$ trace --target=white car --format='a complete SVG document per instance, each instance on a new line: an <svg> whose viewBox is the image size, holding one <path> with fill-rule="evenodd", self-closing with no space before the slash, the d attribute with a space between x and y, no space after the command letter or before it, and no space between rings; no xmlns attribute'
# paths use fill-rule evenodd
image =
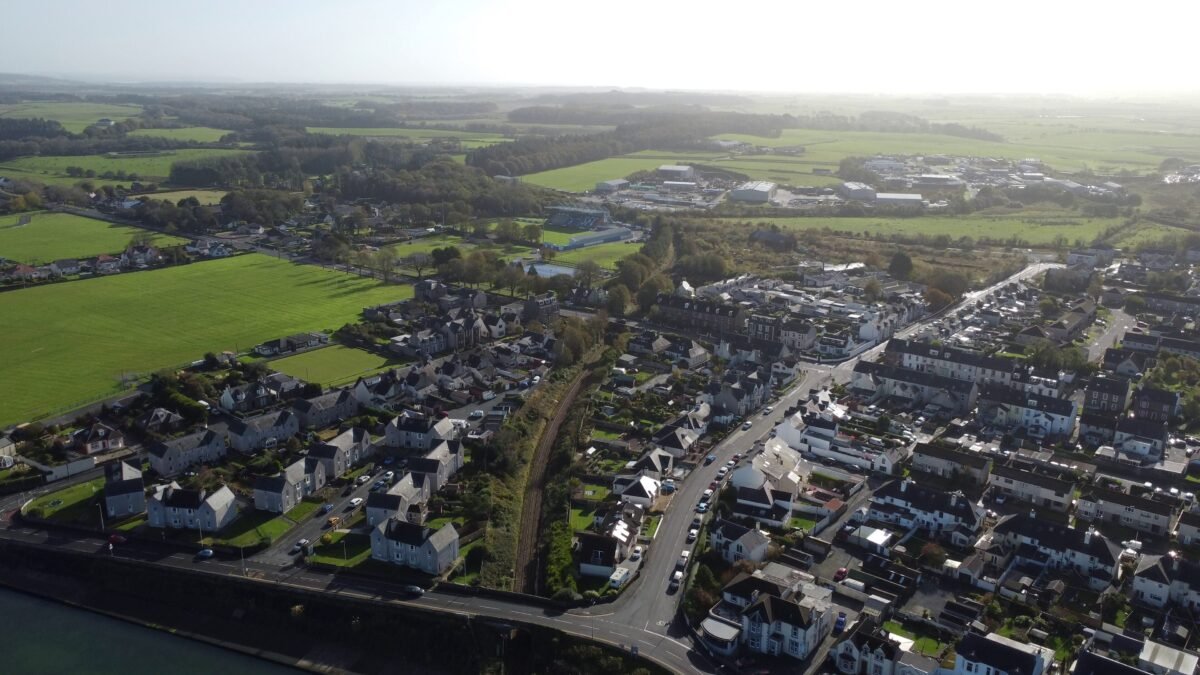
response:
<svg viewBox="0 0 1200 675"><path fill-rule="evenodd" d="M394 471L389 470L383 474L382 479L390 483L395 477Z"/></svg>
<svg viewBox="0 0 1200 675"><path fill-rule="evenodd" d="M482 419L485 415L484 411L480 409L477 409L472 411L469 415L469 419Z"/></svg>
<svg viewBox="0 0 1200 675"><path fill-rule="evenodd" d="M358 477L355 482L359 485L363 485L370 481L371 478L369 474L363 474Z"/></svg>
<svg viewBox="0 0 1200 675"><path fill-rule="evenodd" d="M704 491L701 498L701 501L706 501L710 499L714 493L713 489L709 488Z"/></svg>
<svg viewBox="0 0 1200 675"><path fill-rule="evenodd" d="M697 538L699 533L698 529L690 529L687 536L687 542L689 543L694 542Z"/></svg>
<svg viewBox="0 0 1200 675"><path fill-rule="evenodd" d="M751 428L753 424L752 420L748 420L741 426L742 430L747 430Z"/></svg>
<svg viewBox="0 0 1200 675"><path fill-rule="evenodd" d="M362 504L364 500L360 497L356 497L351 499L349 503L352 508L356 508Z"/></svg>
<svg viewBox="0 0 1200 675"><path fill-rule="evenodd" d="M774 406L768 406L764 409L763 416L768 415L772 413L774 409Z"/></svg>
<svg viewBox="0 0 1200 675"><path fill-rule="evenodd" d="M640 545L634 547L633 551L630 557L631 560L636 561L641 560L644 549Z"/></svg>
<svg viewBox="0 0 1200 675"><path fill-rule="evenodd" d="M729 471L729 467L721 467L717 473L718 478L723 478L727 475Z"/></svg>

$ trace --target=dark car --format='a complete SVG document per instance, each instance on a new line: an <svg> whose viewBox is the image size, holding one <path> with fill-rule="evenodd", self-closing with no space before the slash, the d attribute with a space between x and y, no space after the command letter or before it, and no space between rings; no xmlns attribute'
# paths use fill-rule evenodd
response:
<svg viewBox="0 0 1200 675"><path fill-rule="evenodd" d="M204 548L196 553L195 558L199 560L204 560L212 558L214 555L214 551L210 548Z"/></svg>
<svg viewBox="0 0 1200 675"><path fill-rule="evenodd" d="M712 464L716 459L716 455L710 454L705 457L704 464L707 465Z"/></svg>
<svg viewBox="0 0 1200 675"><path fill-rule="evenodd" d="M422 587L415 585L406 585L401 587L401 592L408 596L417 597L423 596L425 591Z"/></svg>
<svg viewBox="0 0 1200 675"><path fill-rule="evenodd" d="M115 533L109 536L108 540L110 544L123 544L127 542L127 538L122 535Z"/></svg>
<svg viewBox="0 0 1200 675"><path fill-rule="evenodd" d="M839 612L833 628L833 633L837 635L843 632L845 628L847 620L847 616L845 612Z"/></svg>

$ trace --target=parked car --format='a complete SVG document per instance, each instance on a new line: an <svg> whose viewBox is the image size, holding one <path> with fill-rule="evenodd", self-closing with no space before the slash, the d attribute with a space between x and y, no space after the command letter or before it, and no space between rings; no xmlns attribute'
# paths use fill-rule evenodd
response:
<svg viewBox="0 0 1200 675"><path fill-rule="evenodd" d="M324 503L319 511L323 514L327 514L333 510L334 506L330 503Z"/></svg>
<svg viewBox="0 0 1200 675"><path fill-rule="evenodd" d="M676 590L680 585L683 579L683 571L675 571L672 575L669 584L668 591L672 592Z"/></svg>
<svg viewBox="0 0 1200 675"><path fill-rule="evenodd" d="M415 585L406 585L401 587L401 592L407 595L418 597L423 596L425 591L422 587Z"/></svg>
<svg viewBox="0 0 1200 675"><path fill-rule="evenodd" d="M734 468L732 467L736 466L736 461L731 459L727 462L725 466L729 468Z"/></svg>
<svg viewBox="0 0 1200 675"><path fill-rule="evenodd" d="M844 567L837 569L833 576L833 582L839 582L845 579L848 574L848 569Z"/></svg>
<svg viewBox="0 0 1200 675"><path fill-rule="evenodd" d="M630 560L637 561L641 560L644 551L643 547L639 545L640 546L635 546L630 557Z"/></svg>
<svg viewBox="0 0 1200 675"><path fill-rule="evenodd" d="M356 508L362 504L364 500L360 497L356 497L351 499L349 503L352 508Z"/></svg>
<svg viewBox="0 0 1200 675"><path fill-rule="evenodd" d="M476 409L469 414L468 418L473 420L476 419L480 419L485 416L484 411L480 409Z"/></svg>
<svg viewBox="0 0 1200 675"><path fill-rule="evenodd" d="M680 569L685 569L689 561L690 555L690 551L686 549L681 551L680 559L679 557L676 567Z"/></svg>
<svg viewBox="0 0 1200 675"><path fill-rule="evenodd" d="M705 457L704 464L707 465L712 464L717 458L715 454L710 454Z"/></svg>
<svg viewBox="0 0 1200 675"><path fill-rule="evenodd" d="M395 477L394 471L388 470L383 476L383 480L389 483L393 481Z"/></svg>
<svg viewBox="0 0 1200 675"><path fill-rule="evenodd" d="M693 517L692 526L694 527L699 527L703 522L703 515L697 515Z"/></svg>
<svg viewBox="0 0 1200 675"><path fill-rule="evenodd" d="M696 511L701 514L707 513L708 509L708 502L701 502L696 506Z"/></svg>
<svg viewBox="0 0 1200 675"><path fill-rule="evenodd" d="M718 478L723 478L727 475L729 471L729 467L721 467L718 471Z"/></svg>
<svg viewBox="0 0 1200 675"><path fill-rule="evenodd" d="M742 430L747 430L751 428L753 424L753 420L748 420L741 426Z"/></svg>
<svg viewBox="0 0 1200 675"><path fill-rule="evenodd" d="M847 620L847 616L845 612L839 612L833 628L833 634L837 635L843 632L845 628Z"/></svg>
<svg viewBox="0 0 1200 675"><path fill-rule="evenodd" d="M705 490L701 497L701 501L708 501L714 495L714 490L710 488Z"/></svg>
<svg viewBox="0 0 1200 675"><path fill-rule="evenodd" d="M689 530L687 537L687 542L689 543L693 542L697 539L699 530L694 528Z"/></svg>
<svg viewBox="0 0 1200 675"><path fill-rule="evenodd" d="M364 474L359 476L355 480L356 484L361 485L365 484L370 481L370 474Z"/></svg>
<svg viewBox="0 0 1200 675"><path fill-rule="evenodd" d="M297 554L302 551L305 547L309 545L310 541L307 539L299 539L293 546L291 550L291 554Z"/></svg>

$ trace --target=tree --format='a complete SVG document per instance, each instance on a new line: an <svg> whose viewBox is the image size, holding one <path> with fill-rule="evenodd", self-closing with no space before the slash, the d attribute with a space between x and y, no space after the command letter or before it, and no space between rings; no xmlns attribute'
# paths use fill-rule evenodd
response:
<svg viewBox="0 0 1200 675"><path fill-rule="evenodd" d="M926 566L939 567L947 560L947 555L944 549L935 542L928 542L922 548L920 554L920 559Z"/></svg>
<svg viewBox="0 0 1200 675"><path fill-rule="evenodd" d="M925 292L925 298L930 310L935 312L948 306L954 302L953 298L945 292L933 287L928 287Z"/></svg>
<svg viewBox="0 0 1200 675"><path fill-rule="evenodd" d="M628 306L632 299L628 288L622 284L618 284L609 291L606 307L610 315L616 317L624 317Z"/></svg>
<svg viewBox="0 0 1200 675"><path fill-rule="evenodd" d="M521 237L521 226L512 220L502 220L496 225L495 232L497 240L503 242L513 242L518 241Z"/></svg>
<svg viewBox="0 0 1200 675"><path fill-rule="evenodd" d="M577 264L575 278L582 287L590 289L593 283L600 277L601 269L598 263L591 259L586 259Z"/></svg>
<svg viewBox="0 0 1200 675"><path fill-rule="evenodd" d="M397 259L397 255L394 249L387 247L382 247L375 254L372 261L374 264L375 268L379 270L382 277L385 282L390 281L392 273L394 272Z"/></svg>
<svg viewBox="0 0 1200 675"><path fill-rule="evenodd" d="M128 245L129 248L149 246L153 239L153 234L144 230L139 230L132 235Z"/></svg>
<svg viewBox="0 0 1200 675"><path fill-rule="evenodd" d="M1058 305L1054 298L1045 295L1039 302L1039 310L1043 317L1049 318L1055 315L1058 310Z"/></svg>
<svg viewBox="0 0 1200 675"><path fill-rule="evenodd" d="M407 257L406 261L406 265L412 268L416 272L418 279L423 279L424 270L428 269L433 263L433 261L429 254L422 252L416 252Z"/></svg>
<svg viewBox="0 0 1200 675"><path fill-rule="evenodd" d="M659 294L664 293L670 293L673 288L672 284L669 278L662 274L656 274L645 282L639 290L637 294L637 300L640 307L643 311L648 310L656 301Z"/></svg>
<svg viewBox="0 0 1200 675"><path fill-rule="evenodd" d="M517 288L521 285L526 277L518 267L511 265L506 265L496 273L493 282L494 286L498 288L506 288L510 295L515 295Z"/></svg>
<svg viewBox="0 0 1200 675"><path fill-rule="evenodd" d="M443 265L454 259L461 259L462 255L461 250L454 246L448 246L441 248L434 248L430 253L434 265L440 268Z"/></svg>
<svg viewBox="0 0 1200 675"><path fill-rule="evenodd" d="M542 246L539 252L542 260L547 261L551 261L555 258L557 254L556 250L548 246Z"/></svg>
<svg viewBox="0 0 1200 675"><path fill-rule="evenodd" d="M540 244L542 241L542 227L535 223L531 223L524 226L522 230L523 240L532 244Z"/></svg>
<svg viewBox="0 0 1200 675"><path fill-rule="evenodd" d="M867 300L873 302L879 299L882 294L882 287L880 283L877 279L871 278L864 285L864 294Z"/></svg>
<svg viewBox="0 0 1200 675"><path fill-rule="evenodd" d="M895 278L904 280L908 279L913 270L913 263L910 256L903 251L897 251L892 257L888 268L889 274Z"/></svg>
<svg viewBox="0 0 1200 675"><path fill-rule="evenodd" d="M1124 306L1124 310L1129 314L1135 316L1144 312L1146 308L1146 302L1144 298L1138 295L1131 295L1125 299Z"/></svg>
<svg viewBox="0 0 1200 675"><path fill-rule="evenodd" d="M486 221L476 221L472 227L472 233L475 238L487 238L491 228L490 224Z"/></svg>

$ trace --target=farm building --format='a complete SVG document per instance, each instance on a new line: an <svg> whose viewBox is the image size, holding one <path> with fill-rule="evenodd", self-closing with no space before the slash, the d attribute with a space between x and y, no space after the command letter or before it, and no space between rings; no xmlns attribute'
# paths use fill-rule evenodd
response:
<svg viewBox="0 0 1200 675"><path fill-rule="evenodd" d="M875 199L876 195L875 190L870 186L864 183L858 182L844 182L838 189L841 195L848 200L869 201Z"/></svg>
<svg viewBox="0 0 1200 675"><path fill-rule="evenodd" d="M614 179L596 183L595 188L595 192L602 193L610 193L625 189L629 186L629 181L622 179Z"/></svg>
<svg viewBox="0 0 1200 675"><path fill-rule="evenodd" d="M587 230L609 225L611 221L608 212L603 209L598 209L562 206L547 207L550 214L546 222L546 226L552 228L568 228L582 230Z"/></svg>
<svg viewBox="0 0 1200 675"><path fill-rule="evenodd" d="M912 206L921 207L923 199L921 194L900 193L878 193L875 197L875 202L877 205L896 206Z"/></svg>
<svg viewBox="0 0 1200 675"><path fill-rule="evenodd" d="M759 203L766 203L774 196L776 185L773 183L765 181L752 181L744 183L730 192L730 199L734 201L739 201Z"/></svg>
<svg viewBox="0 0 1200 675"><path fill-rule="evenodd" d="M657 171L659 177L665 180L672 181L690 181L694 178L695 174L693 167L684 165L661 165Z"/></svg>

